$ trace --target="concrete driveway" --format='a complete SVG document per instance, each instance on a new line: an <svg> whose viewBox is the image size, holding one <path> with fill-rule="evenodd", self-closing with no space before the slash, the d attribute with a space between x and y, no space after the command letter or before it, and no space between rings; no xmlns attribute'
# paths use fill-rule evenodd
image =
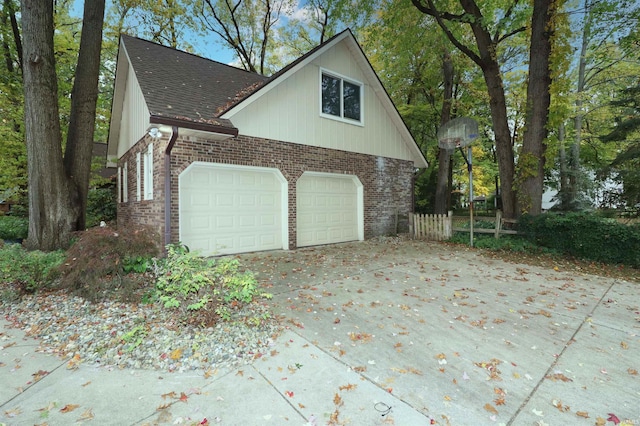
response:
<svg viewBox="0 0 640 426"><path fill-rule="evenodd" d="M116 370L87 365L69 371L65 366L67 361L36 352L37 344L0 318L0 424L67 424L76 422L109 425L139 424L306 425L431 425L589 425L640 424L640 355L640 314L637 285L610 279L505 262L483 256L480 252L431 242L383 240L239 256L248 267L257 272L261 284L274 295L270 303L286 328L268 353L262 354L252 365L211 375L198 371L168 374L151 371ZM46 406L50 401L73 402L77 413L65 413L64 408ZM48 374L35 382L32 375L43 370ZM166 394L186 395L169 403ZM21 368L12 368L18 358Z"/></svg>
<svg viewBox="0 0 640 426"><path fill-rule="evenodd" d="M269 361L275 368L264 373L283 394L291 391L300 411L307 419L313 413L351 424L450 424L454 425L507 424L521 425L614 424L618 420L640 425L640 376L640 311L637 285L610 279L493 260L476 251L430 242L389 239L246 256L274 296L273 304L294 337L291 344L309 348L307 356L285 360L275 357ZM317 364L315 354L332 358L333 362Z"/></svg>

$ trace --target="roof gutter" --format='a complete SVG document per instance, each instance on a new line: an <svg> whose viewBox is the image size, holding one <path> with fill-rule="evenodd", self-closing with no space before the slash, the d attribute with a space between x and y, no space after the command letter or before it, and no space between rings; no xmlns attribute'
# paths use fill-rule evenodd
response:
<svg viewBox="0 0 640 426"><path fill-rule="evenodd" d="M165 200L165 221L164 244L165 248L171 241L171 152L178 137L178 126L173 125L172 128L172 133L168 144L165 150L164 159L164 188L165 192L164 196Z"/></svg>
<svg viewBox="0 0 640 426"><path fill-rule="evenodd" d="M153 114L150 118L150 124L159 124L173 127L174 129L178 127L206 132L215 133L232 136L238 136L238 129L234 127L220 124L214 124L203 122L198 122L154 115Z"/></svg>

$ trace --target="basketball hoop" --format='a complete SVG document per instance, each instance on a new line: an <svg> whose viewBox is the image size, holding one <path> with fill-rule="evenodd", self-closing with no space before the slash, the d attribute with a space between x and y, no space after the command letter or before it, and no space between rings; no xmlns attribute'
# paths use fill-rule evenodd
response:
<svg viewBox="0 0 640 426"><path fill-rule="evenodd" d="M439 147L443 149L447 152L448 155L452 155L455 152L456 148L460 148L462 145L462 139L460 138L454 137L452 138L448 138L440 139L439 142Z"/></svg>
<svg viewBox="0 0 640 426"><path fill-rule="evenodd" d="M478 125L476 121L470 118L464 117L459 117L446 123L437 131L438 146L446 151L448 155L452 155L457 147L466 161L469 174L469 203L470 225L470 246L473 247L474 235L473 202L473 185L472 162L472 150L470 145L478 138ZM466 156L461 147L468 147L468 152Z"/></svg>
<svg viewBox="0 0 640 426"><path fill-rule="evenodd" d="M476 121L470 118L464 117L459 117L444 124L437 132L437 136L439 147L451 152L455 151L456 148L466 147L478 138L478 125Z"/></svg>

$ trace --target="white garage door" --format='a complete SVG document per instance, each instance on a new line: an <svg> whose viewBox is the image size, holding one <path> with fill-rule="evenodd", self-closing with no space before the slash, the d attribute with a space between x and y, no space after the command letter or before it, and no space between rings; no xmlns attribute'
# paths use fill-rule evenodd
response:
<svg viewBox="0 0 640 426"><path fill-rule="evenodd" d="M297 208L297 246L301 247L358 240L363 240L363 196L362 185L356 176L306 172L298 179L296 188Z"/></svg>
<svg viewBox="0 0 640 426"><path fill-rule="evenodd" d="M204 255L229 254L264 250L288 248L286 219L287 181L277 169L226 165L196 162L183 171L179 178L180 226L180 240L192 250L198 250Z"/></svg>

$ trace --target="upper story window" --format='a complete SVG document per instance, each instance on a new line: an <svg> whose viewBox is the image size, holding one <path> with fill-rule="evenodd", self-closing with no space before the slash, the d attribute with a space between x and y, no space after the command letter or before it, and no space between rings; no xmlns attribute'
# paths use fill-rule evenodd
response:
<svg viewBox="0 0 640 426"><path fill-rule="evenodd" d="M362 124L363 84L322 70L321 71L321 115L330 118L334 118L346 121L352 123Z"/></svg>

